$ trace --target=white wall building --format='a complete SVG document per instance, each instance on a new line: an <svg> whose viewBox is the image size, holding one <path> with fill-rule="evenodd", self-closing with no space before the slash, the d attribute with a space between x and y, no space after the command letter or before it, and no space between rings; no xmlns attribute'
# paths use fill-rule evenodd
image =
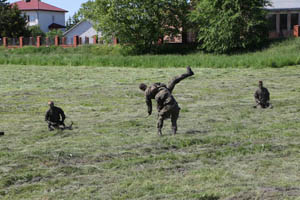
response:
<svg viewBox="0 0 300 200"><path fill-rule="evenodd" d="M21 10L23 14L27 16L28 22L28 26L32 26L39 25L41 29L43 32L47 32L51 29L62 29L64 32L65 26L65 13L69 11L59 8L43 2L40 0L23 0L14 3L12 4L17 6L19 10Z"/></svg>
<svg viewBox="0 0 300 200"><path fill-rule="evenodd" d="M88 37L89 39L89 43L92 44L93 42L93 38L96 34L97 35L99 39L101 37L101 33L96 31L93 27L93 25L90 21L86 20L84 20L78 23L69 30L64 33L64 37L68 38L67 39L67 44L72 44L73 37L77 35L78 36L82 38L82 42L84 43L85 42L85 38Z"/></svg>

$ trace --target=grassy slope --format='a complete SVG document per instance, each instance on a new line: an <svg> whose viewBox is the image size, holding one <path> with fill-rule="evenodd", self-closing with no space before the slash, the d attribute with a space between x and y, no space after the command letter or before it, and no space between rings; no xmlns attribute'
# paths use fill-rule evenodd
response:
<svg viewBox="0 0 300 200"><path fill-rule="evenodd" d="M255 52L232 55L221 55L205 54L200 52L196 53L189 53L185 55L152 55L130 56L121 56L122 49L118 46L88 46L84 46L77 48L73 48L65 49L61 48L45 47L39 49L30 47L19 49L7 50L0 47L0 64L10 64L46 66L97 66L120 67L138 67L151 68L174 67L179 67L189 65L193 67L212 68L259 68L270 67L277 68L287 66L291 66L300 64L300 57L299 53L300 45L300 38L293 38L288 40L274 43L264 50Z"/></svg>
<svg viewBox="0 0 300 200"><path fill-rule="evenodd" d="M138 90L137 85L141 82L151 83L157 81L167 82L172 76L185 72L184 68L159 70L153 69L68 67L0 66L0 129L5 131L6 135L0 138L0 199L195 199L208 200L229 198L234 199L295 199L300 196L300 146L299 142L300 92L300 69L296 67L258 70L248 69L195 69L196 76L180 83L174 90L174 94L182 109L179 121L179 135L171 136L170 121L165 122L164 136L160 138L156 134L156 111L151 118L145 119L146 109L143 95ZM57 131L49 132L43 119L49 98L54 100L75 123L75 130L61 132ZM271 99L275 109L261 110L252 109L253 101L253 94L259 79L264 80L271 93Z"/></svg>

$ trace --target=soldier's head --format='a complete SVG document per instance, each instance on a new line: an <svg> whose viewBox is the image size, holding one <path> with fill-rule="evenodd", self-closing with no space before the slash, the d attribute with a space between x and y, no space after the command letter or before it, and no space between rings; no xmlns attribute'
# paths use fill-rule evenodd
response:
<svg viewBox="0 0 300 200"><path fill-rule="evenodd" d="M259 81L259 88L262 88L263 86L263 81Z"/></svg>
<svg viewBox="0 0 300 200"><path fill-rule="evenodd" d="M145 91L147 89L147 85L143 83L142 82L139 86L139 89L143 91Z"/></svg>
<svg viewBox="0 0 300 200"><path fill-rule="evenodd" d="M54 102L53 101L49 101L48 104L50 108L53 108L54 106Z"/></svg>

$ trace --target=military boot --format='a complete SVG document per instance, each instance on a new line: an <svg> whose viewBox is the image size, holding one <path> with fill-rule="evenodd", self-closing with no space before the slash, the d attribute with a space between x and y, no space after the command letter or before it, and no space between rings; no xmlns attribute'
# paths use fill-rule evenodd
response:
<svg viewBox="0 0 300 200"><path fill-rule="evenodd" d="M191 68L192 67L188 66L187 69L188 74L193 75L194 75L194 73Z"/></svg>
<svg viewBox="0 0 300 200"><path fill-rule="evenodd" d="M177 131L177 127L172 127L172 131L173 135L176 135Z"/></svg>
<svg viewBox="0 0 300 200"><path fill-rule="evenodd" d="M161 129L158 129L158 135L161 136L162 136L162 132Z"/></svg>

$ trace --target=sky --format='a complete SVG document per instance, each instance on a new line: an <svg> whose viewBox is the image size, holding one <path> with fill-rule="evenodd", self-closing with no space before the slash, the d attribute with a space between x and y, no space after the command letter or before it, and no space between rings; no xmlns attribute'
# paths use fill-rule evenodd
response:
<svg viewBox="0 0 300 200"><path fill-rule="evenodd" d="M88 1L86 0L40 0L43 2L66 10L70 12L66 13L66 21L70 16L72 17L75 12L78 11L82 3L84 3ZM19 0L8 0L8 2L13 3L13 2L17 2Z"/></svg>

